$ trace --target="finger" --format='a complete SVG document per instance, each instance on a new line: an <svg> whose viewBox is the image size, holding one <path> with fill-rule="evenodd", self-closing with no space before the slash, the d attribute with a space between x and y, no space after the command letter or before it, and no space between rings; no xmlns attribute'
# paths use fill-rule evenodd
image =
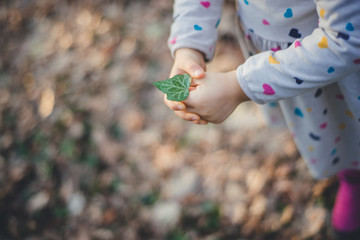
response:
<svg viewBox="0 0 360 240"><path fill-rule="evenodd" d="M165 105L167 105L171 110L175 111L180 110L184 110L186 109L186 105L184 103L176 101L172 101L167 99L167 95L165 93L164 97L164 101Z"/></svg>
<svg viewBox="0 0 360 240"><path fill-rule="evenodd" d="M205 76L205 71L203 67L198 63L195 61L191 59L190 60L184 61L179 61L179 64L175 64L177 67L177 69L173 69L172 72L172 73L176 73L173 75L180 74L186 72L193 78L197 79L201 78Z"/></svg>
<svg viewBox="0 0 360 240"><path fill-rule="evenodd" d="M190 62L189 67L187 67L186 72L188 72L192 78L196 79L201 78L205 76L205 73L203 69L198 63L195 62L191 64Z"/></svg>
<svg viewBox="0 0 360 240"><path fill-rule="evenodd" d="M194 113L187 112L183 111L174 111L175 114L179 117L187 121L199 121L201 120L200 116Z"/></svg>
<svg viewBox="0 0 360 240"><path fill-rule="evenodd" d="M204 125L208 124L208 121L205 120L201 118L200 120L196 121L193 122L200 125Z"/></svg>
<svg viewBox="0 0 360 240"><path fill-rule="evenodd" d="M202 99L201 95L201 91L197 91L201 89L201 85L196 83L196 81L194 82L194 86L191 86L189 89L190 92L188 96L185 100L182 101L183 104L185 104L187 111L192 112L198 113L196 109L199 107L199 103L203 102ZM202 80L197 80L197 81L201 81ZM191 111L189 110L190 108L191 110Z"/></svg>
<svg viewBox="0 0 360 240"><path fill-rule="evenodd" d="M196 90L196 85L193 85L189 87L189 90L190 92Z"/></svg>
<svg viewBox="0 0 360 240"><path fill-rule="evenodd" d="M200 111L199 113L199 109L191 105L191 103L187 103L186 101L186 112L189 112L197 115L201 117L200 118L198 125L199 124L203 125L208 124L209 121L208 120L206 117L206 115L202 115L202 114Z"/></svg>
<svg viewBox="0 0 360 240"><path fill-rule="evenodd" d="M193 78L191 82L191 86L190 84L191 87L195 87L202 84L202 80L204 79L197 79Z"/></svg>

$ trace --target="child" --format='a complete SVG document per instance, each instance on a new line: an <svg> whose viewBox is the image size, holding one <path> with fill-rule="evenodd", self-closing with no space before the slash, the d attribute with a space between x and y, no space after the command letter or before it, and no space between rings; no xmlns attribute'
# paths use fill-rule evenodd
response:
<svg viewBox="0 0 360 240"><path fill-rule="evenodd" d="M360 5L359 1L323 0L277 0L238 0L238 12L239 16L246 49L242 49L245 56L248 52L250 57L234 71L223 73L205 73L206 67L205 62L212 59L217 35L216 29L220 22L223 0L204 1L192 0L175 0L174 9L174 19L168 44L175 61L170 76L187 72L193 77L190 96L184 102L172 102L164 98L165 104L181 118L198 124L219 123L225 120L241 102L251 100L259 104L267 104L267 112L274 113L276 107L280 106L288 127L292 133L298 149L314 177L319 179L338 174L340 182L340 186L332 216L332 224L341 239L360 239Z"/></svg>

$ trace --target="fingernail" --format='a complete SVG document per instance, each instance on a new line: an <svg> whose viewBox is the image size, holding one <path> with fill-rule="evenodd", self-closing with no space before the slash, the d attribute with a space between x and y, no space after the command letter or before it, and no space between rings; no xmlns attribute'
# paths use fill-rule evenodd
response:
<svg viewBox="0 0 360 240"><path fill-rule="evenodd" d="M176 108L178 110L185 110L185 106L183 105L176 105L175 109Z"/></svg>
<svg viewBox="0 0 360 240"><path fill-rule="evenodd" d="M194 76L198 77L199 76L204 72L200 70L196 70L194 73Z"/></svg>
<svg viewBox="0 0 360 240"><path fill-rule="evenodd" d="M199 117L195 116L192 116L191 119L191 121L194 121L199 120Z"/></svg>

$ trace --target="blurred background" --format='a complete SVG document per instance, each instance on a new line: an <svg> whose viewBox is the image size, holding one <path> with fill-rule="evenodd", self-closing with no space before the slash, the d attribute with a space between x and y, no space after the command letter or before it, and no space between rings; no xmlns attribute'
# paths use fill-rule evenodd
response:
<svg viewBox="0 0 360 240"><path fill-rule="evenodd" d="M0 239L74 239L78 240L97 239L101 240L122 239L130 240L145 239L187 240L194 239L256 239L296 240L301 239L329 239L328 219L337 184L334 179L318 182L312 179L297 151L289 133L280 129L268 129L254 103L247 103L240 106L229 119L219 125L197 126L179 119L163 104L163 94L150 83L168 78L172 61L166 44L172 19L172 0L6 0L0 2ZM224 14L219 29L219 40L214 61L207 66L210 71L225 71L235 69L243 60L234 32L234 1L228 0L224 7Z"/></svg>

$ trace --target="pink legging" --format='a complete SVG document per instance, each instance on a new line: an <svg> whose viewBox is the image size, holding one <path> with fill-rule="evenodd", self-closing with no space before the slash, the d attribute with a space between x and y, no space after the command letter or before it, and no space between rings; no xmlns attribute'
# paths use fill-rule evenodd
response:
<svg viewBox="0 0 360 240"><path fill-rule="evenodd" d="M332 223L334 228L339 231L348 232L360 229L360 170L344 170L340 172L339 171L338 176L340 184L338 192L336 198L335 204L332 215Z"/></svg>

